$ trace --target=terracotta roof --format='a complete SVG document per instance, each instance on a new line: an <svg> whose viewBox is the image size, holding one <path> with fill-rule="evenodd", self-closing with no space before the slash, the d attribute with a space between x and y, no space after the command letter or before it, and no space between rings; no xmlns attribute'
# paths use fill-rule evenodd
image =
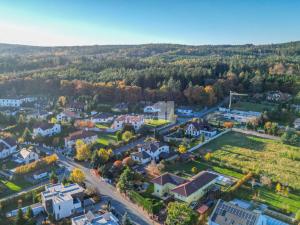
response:
<svg viewBox="0 0 300 225"><path fill-rule="evenodd" d="M176 175L169 173L166 173L162 174L162 175L151 180L152 183L158 184L162 186L168 183L175 185L179 185L184 183L188 181L187 180Z"/></svg>
<svg viewBox="0 0 300 225"><path fill-rule="evenodd" d="M202 171L204 172L201 172L197 175L191 179L192 180L187 182L183 184L182 184L175 188L171 190L171 191L183 196L187 196L186 197L192 194L218 177L218 175L206 171Z"/></svg>
<svg viewBox="0 0 300 225"><path fill-rule="evenodd" d="M79 130L81 131L77 131L69 134L67 138L66 136L66 140L70 141L71 140L75 140L82 139L94 136L97 136L97 134L93 132L84 130Z"/></svg>

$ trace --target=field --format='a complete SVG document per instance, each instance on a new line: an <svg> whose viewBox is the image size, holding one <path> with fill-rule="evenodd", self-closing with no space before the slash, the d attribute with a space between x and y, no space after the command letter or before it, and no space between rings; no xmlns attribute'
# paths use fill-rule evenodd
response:
<svg viewBox="0 0 300 225"><path fill-rule="evenodd" d="M150 126L153 127L159 127L167 124L171 121L160 119L156 119L158 120L154 119L146 119L145 122L145 124Z"/></svg>
<svg viewBox="0 0 300 225"><path fill-rule="evenodd" d="M270 109L274 106L270 105L262 104L257 103L245 102L243 102L241 101L241 102L234 103L232 106L233 109L245 111L253 111L262 112L266 110L266 109Z"/></svg>
<svg viewBox="0 0 300 225"><path fill-rule="evenodd" d="M238 133L230 132L213 141L202 147L202 149L211 149L213 152L213 160L216 162L221 163L227 167L234 168L245 172L250 170L257 174L264 174L271 178L275 182L280 182L286 184L298 190L300 186L300 147L296 147L283 144L281 142L252 136L248 136Z"/></svg>

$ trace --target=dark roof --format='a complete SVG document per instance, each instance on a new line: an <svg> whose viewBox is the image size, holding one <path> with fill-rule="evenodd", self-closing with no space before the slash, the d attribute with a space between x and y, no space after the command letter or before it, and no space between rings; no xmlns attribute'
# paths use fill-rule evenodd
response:
<svg viewBox="0 0 300 225"><path fill-rule="evenodd" d="M151 180L151 182L156 184L163 185L167 184L168 183L175 185L176 185L176 186L184 183L188 181L187 180L176 175L169 173L164 173L164 174Z"/></svg>
<svg viewBox="0 0 300 225"><path fill-rule="evenodd" d="M68 104L67 107L69 108L84 109L85 104L80 102L72 102Z"/></svg>
<svg viewBox="0 0 300 225"><path fill-rule="evenodd" d="M218 175L206 171L202 171L204 172L201 172L197 175L191 179L192 180L180 185L172 190L172 192L174 192L186 197L192 194L218 177Z"/></svg>
<svg viewBox="0 0 300 225"><path fill-rule="evenodd" d="M77 131L69 134L67 138L66 136L66 140L74 140L83 139L89 137L96 136L97 134L93 132L84 130L79 130L81 131Z"/></svg>
<svg viewBox="0 0 300 225"><path fill-rule="evenodd" d="M194 126L196 130L200 130L211 131L215 129L210 125L209 124L207 121L201 121L199 122L190 122L186 125L186 129L189 125L193 125Z"/></svg>
<svg viewBox="0 0 300 225"><path fill-rule="evenodd" d="M259 214L249 210L239 207L239 206L232 203L223 201L224 200L219 200L211 216L211 221L215 222L217 224L228 224L230 221L230 224L235 225L253 225L257 224L259 218Z"/></svg>
<svg viewBox="0 0 300 225"><path fill-rule="evenodd" d="M17 145L16 140L15 139L10 137L7 137L2 140L12 147L13 146Z"/></svg>
<svg viewBox="0 0 300 225"><path fill-rule="evenodd" d="M42 123L35 124L33 128L41 128L43 130L51 129L54 125L54 124L44 122Z"/></svg>
<svg viewBox="0 0 300 225"><path fill-rule="evenodd" d="M155 152L156 150L162 146L164 145L161 142L157 141L146 141L148 142L143 142L145 143L141 144L137 146L147 151Z"/></svg>
<svg viewBox="0 0 300 225"><path fill-rule="evenodd" d="M103 113L96 115L91 118L98 119L106 119L112 117L113 117L113 115L108 113Z"/></svg>
<svg viewBox="0 0 300 225"><path fill-rule="evenodd" d="M144 151L140 152L136 152L131 154L137 157L142 159L146 159L151 157L147 152Z"/></svg>

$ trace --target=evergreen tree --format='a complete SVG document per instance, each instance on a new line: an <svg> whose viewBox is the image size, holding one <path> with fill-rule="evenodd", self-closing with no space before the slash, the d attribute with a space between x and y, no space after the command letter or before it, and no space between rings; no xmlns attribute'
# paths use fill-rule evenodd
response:
<svg viewBox="0 0 300 225"><path fill-rule="evenodd" d="M122 225L133 225L133 224L130 218L129 217L127 212L126 211L122 218Z"/></svg>

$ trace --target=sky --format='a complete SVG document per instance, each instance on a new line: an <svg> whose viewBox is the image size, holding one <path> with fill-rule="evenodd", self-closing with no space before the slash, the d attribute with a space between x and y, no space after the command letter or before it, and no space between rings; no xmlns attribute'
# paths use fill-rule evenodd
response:
<svg viewBox="0 0 300 225"><path fill-rule="evenodd" d="M8 43L47 46L68 45L89 45L163 43L171 43L195 45L214 44L264 44L288 42L300 40L300 0L0 0L0 43Z"/></svg>

